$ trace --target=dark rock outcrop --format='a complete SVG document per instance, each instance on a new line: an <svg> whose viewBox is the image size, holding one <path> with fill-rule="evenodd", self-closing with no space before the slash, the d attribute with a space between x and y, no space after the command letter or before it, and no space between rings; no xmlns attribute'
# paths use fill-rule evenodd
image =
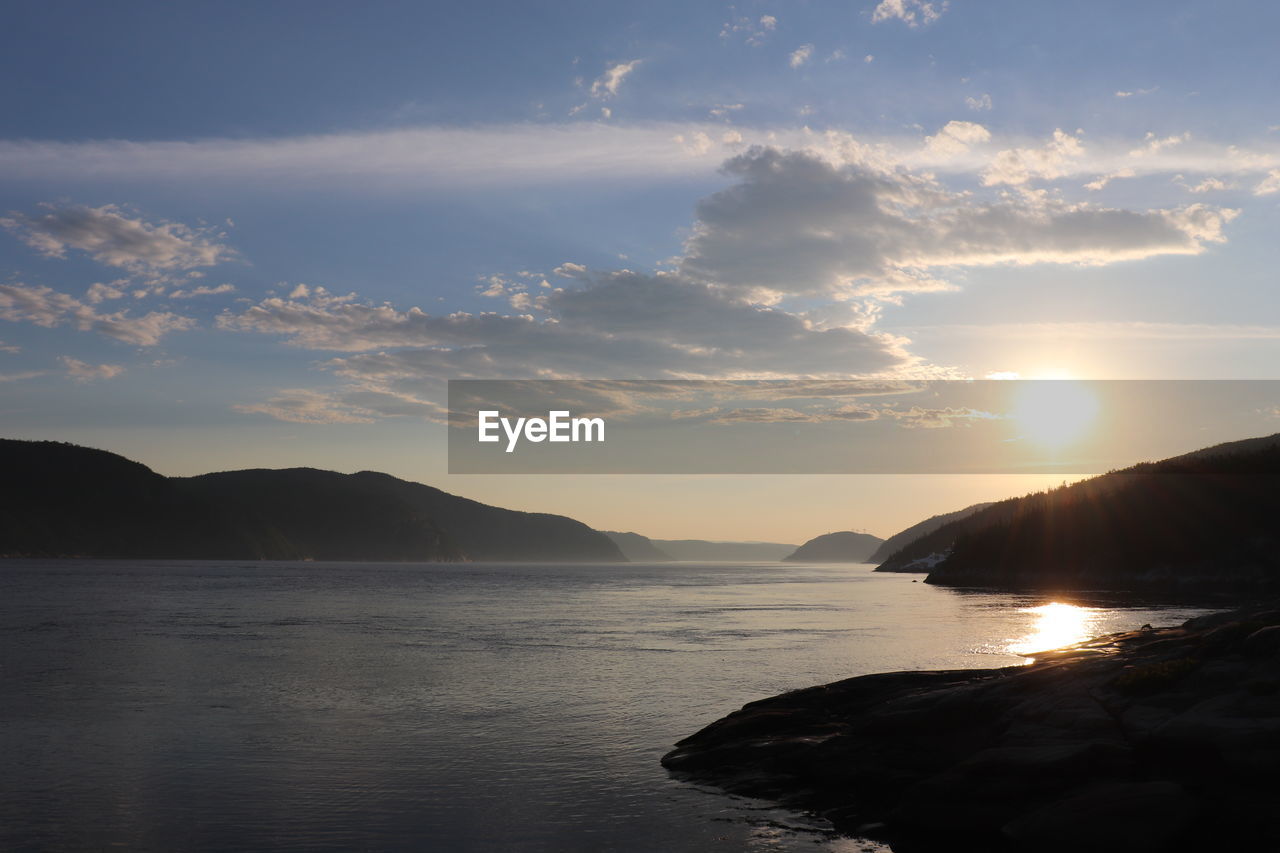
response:
<svg viewBox="0 0 1280 853"><path fill-rule="evenodd" d="M983 670L890 673L860 677L754 702L677 744L662 763L677 775L824 814L841 832L887 840L902 853L1030 851L1179 851L1280 849L1280 826L1273 809L1280 786L1280 604L1191 619L1181 627L1117 634L1039 656L1030 666Z"/></svg>
<svg viewBox="0 0 1280 853"><path fill-rule="evenodd" d="M858 563L868 562L871 555L884 542L879 538L869 534L850 531L842 531L825 534L811 539L783 559L787 561L802 562L835 562Z"/></svg>
<svg viewBox="0 0 1280 853"><path fill-rule="evenodd" d="M488 560L625 561L610 538L568 517L500 509L372 471L349 474L309 469L232 471L186 478L166 478L140 464L108 452L64 443L0 440L0 556L225 559L280 559L437 561Z"/></svg>

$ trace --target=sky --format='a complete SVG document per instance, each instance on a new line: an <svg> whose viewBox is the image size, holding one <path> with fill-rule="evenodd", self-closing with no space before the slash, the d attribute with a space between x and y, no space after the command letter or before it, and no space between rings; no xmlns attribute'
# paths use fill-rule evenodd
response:
<svg viewBox="0 0 1280 853"><path fill-rule="evenodd" d="M503 506L568 513L596 527L632 529L652 536L798 541L838 528L888 534L931 514L1054 484L1045 476L448 475L444 390L449 379L770 379L913 378L1274 379L1280 352L1277 227L1280 223L1280 61L1274 50L1280 7L1268 2L1025 3L1002 0L688 3L304 2L16 2L0 37L0 434L103 446L176 476L229 468L297 466L381 470Z"/></svg>

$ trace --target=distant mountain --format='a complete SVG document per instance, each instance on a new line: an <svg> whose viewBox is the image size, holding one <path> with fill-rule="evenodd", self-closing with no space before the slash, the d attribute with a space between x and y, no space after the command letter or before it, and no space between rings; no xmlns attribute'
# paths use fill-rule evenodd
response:
<svg viewBox="0 0 1280 853"><path fill-rule="evenodd" d="M934 546L949 542L926 580L929 584L1007 588L1144 590L1158 593L1247 592L1280 589L1280 435L1215 446L1160 462L1144 463L1047 492L1001 502L941 528L914 544L935 538Z"/></svg>
<svg viewBox="0 0 1280 853"><path fill-rule="evenodd" d="M960 520L992 505L988 502L976 504L954 512L936 515L909 527L885 540L867 560L872 563L883 564L875 571L927 571L927 568L911 568L916 560L923 558L927 560L932 551L925 553L908 552L904 549L948 523Z"/></svg>
<svg viewBox="0 0 1280 853"><path fill-rule="evenodd" d="M870 534L842 531L825 534L811 539L783 559L787 561L806 562L837 562L860 563L869 561L870 556L885 541Z"/></svg>
<svg viewBox="0 0 1280 853"><path fill-rule="evenodd" d="M654 545L653 541L642 535L632 532L622 532L604 531L605 535L609 537L618 547L626 558L633 562L672 562L674 558Z"/></svg>
<svg viewBox="0 0 1280 853"><path fill-rule="evenodd" d="M567 517L502 509L451 495L435 488L373 472L346 474L313 469L247 470L168 479L116 454L62 443L0 440L0 555L220 559L603 561L626 561L607 536Z"/></svg>
<svg viewBox="0 0 1280 853"><path fill-rule="evenodd" d="M764 542L723 542L700 540L652 540L653 544L669 555L673 560L696 562L770 562L779 561L796 549L796 545Z"/></svg>

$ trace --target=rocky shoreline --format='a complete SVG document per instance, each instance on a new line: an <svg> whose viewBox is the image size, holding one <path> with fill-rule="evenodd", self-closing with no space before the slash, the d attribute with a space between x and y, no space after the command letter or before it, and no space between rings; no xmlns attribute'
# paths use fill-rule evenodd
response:
<svg viewBox="0 0 1280 853"><path fill-rule="evenodd" d="M900 853L1028 851L1204 851L1238 849L1280 849L1280 819L1274 809L1280 785L1280 601L1198 618L1176 627L1115 634L1038 656L1031 665L997 669L890 673L858 677L754 702L679 742L661 763L678 776L821 814L842 833L885 841Z"/></svg>

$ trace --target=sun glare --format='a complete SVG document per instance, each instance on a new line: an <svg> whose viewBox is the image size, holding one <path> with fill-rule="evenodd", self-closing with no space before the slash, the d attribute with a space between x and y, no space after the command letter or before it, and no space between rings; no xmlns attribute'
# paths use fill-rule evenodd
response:
<svg viewBox="0 0 1280 853"><path fill-rule="evenodd" d="M1055 602L1028 609L1023 612L1035 614L1037 620L1030 635L1013 641L1008 649L1014 654L1025 655L1057 648L1084 641L1090 637L1091 613L1089 609L1059 602Z"/></svg>
<svg viewBox="0 0 1280 853"><path fill-rule="evenodd" d="M1099 406L1097 398L1092 391L1078 381L1066 379L1028 381L1020 383L1012 414L1024 438L1051 449L1057 450L1082 439L1097 418Z"/></svg>

